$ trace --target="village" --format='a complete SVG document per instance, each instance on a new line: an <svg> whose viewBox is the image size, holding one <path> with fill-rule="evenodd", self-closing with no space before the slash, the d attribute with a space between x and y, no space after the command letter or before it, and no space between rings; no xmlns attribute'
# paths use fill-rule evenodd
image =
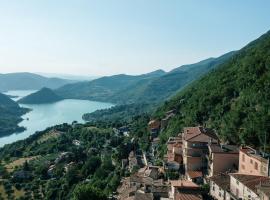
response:
<svg viewBox="0 0 270 200"><path fill-rule="evenodd" d="M167 153L164 157L163 164L160 166L153 165L153 161L156 157L156 150L159 141L158 134L161 129L166 126L168 120L174 116L174 111L169 111L164 119L160 120L151 120L147 126L151 134L151 152L145 152L141 155L137 154L135 150L130 153L128 159L122 160L122 168L125 168L131 172L131 176L122 178L121 183L117 191L117 199L122 200L198 200L202 199L231 200L245 199L250 200L270 200L270 182L269 159L268 155L253 148L248 146L242 146L232 145L221 142L215 131L201 126L193 127L184 127L183 132L174 137L170 137L167 142Z"/></svg>

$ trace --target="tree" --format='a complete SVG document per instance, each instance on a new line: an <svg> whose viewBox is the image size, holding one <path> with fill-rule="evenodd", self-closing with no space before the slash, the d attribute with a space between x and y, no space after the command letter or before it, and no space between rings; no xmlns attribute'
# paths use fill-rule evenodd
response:
<svg viewBox="0 0 270 200"><path fill-rule="evenodd" d="M86 162L82 168L82 171L83 175L87 176L94 173L99 166L101 165L101 161L99 157L93 156L95 157L90 157Z"/></svg>
<svg viewBox="0 0 270 200"><path fill-rule="evenodd" d="M101 193L103 192L97 188L93 187L91 184L88 184L84 185L77 185L73 192L73 200L105 200L107 199L105 194Z"/></svg>

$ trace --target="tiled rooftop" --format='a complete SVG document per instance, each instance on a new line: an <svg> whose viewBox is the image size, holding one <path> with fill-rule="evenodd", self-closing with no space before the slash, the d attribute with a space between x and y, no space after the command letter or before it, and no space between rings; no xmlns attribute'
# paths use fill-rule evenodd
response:
<svg viewBox="0 0 270 200"><path fill-rule="evenodd" d="M176 194L174 199L177 200L202 200L202 196L200 194L196 194L186 193L181 192Z"/></svg>
<svg viewBox="0 0 270 200"><path fill-rule="evenodd" d="M240 182L242 183L251 190L256 193L257 193L256 188L256 186L260 184L261 183L269 182L270 180L270 178L269 177L259 176L250 175L237 173L233 173L229 175L233 177L236 179Z"/></svg>
<svg viewBox="0 0 270 200"><path fill-rule="evenodd" d="M239 153L239 149L238 146L234 145L222 145L216 144L212 144L208 146L210 147L209 148L211 152L216 153L233 153L237 154Z"/></svg>
<svg viewBox="0 0 270 200"><path fill-rule="evenodd" d="M198 141L196 140L199 136L201 141L208 139L209 138L215 139L213 140L218 140L218 138L214 131L210 129L201 127L202 126L197 126L199 127L188 127L184 128L183 137L184 140L189 141Z"/></svg>
<svg viewBox="0 0 270 200"><path fill-rule="evenodd" d="M230 176L227 174L223 173L215 176L210 177L210 181L211 180L221 188L226 191L229 190L230 186Z"/></svg>
<svg viewBox="0 0 270 200"><path fill-rule="evenodd" d="M193 171L189 170L191 171L187 171L188 176L192 179L195 178L202 177L203 176L201 171Z"/></svg>
<svg viewBox="0 0 270 200"><path fill-rule="evenodd" d="M170 182L173 187L183 188L198 189L199 187L198 185L190 181L186 180L171 180Z"/></svg>

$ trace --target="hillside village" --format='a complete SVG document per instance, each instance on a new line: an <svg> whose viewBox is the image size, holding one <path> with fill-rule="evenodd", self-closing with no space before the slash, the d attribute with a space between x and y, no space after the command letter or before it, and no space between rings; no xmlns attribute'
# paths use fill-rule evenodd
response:
<svg viewBox="0 0 270 200"><path fill-rule="evenodd" d="M270 196L269 155L247 146L240 146L228 144L221 141L215 131L201 126L191 127L185 127L182 132L175 137L170 137L167 142L167 153L164 157L162 165L157 166L153 165L154 161L157 157L156 150L159 141L158 134L166 125L169 119L174 117L174 111L168 111L164 119L160 120L151 120L148 125L151 137L151 145L150 152L144 152L143 155L136 154L136 150L130 152L128 160L122 160L122 168L128 169L131 173L131 176L122 178L121 183L117 191L116 198L120 200L196 200L205 199L228 200L246 199L253 200L269 200ZM152 157L147 156L149 153Z"/></svg>

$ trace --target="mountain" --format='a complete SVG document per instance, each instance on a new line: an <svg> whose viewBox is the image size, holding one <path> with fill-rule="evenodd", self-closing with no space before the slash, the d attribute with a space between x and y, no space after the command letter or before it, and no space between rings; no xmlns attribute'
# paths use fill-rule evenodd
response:
<svg viewBox="0 0 270 200"><path fill-rule="evenodd" d="M25 114L28 110L29 109L21 108L18 104L18 103L12 100L7 96L1 93L0 94L0 114L1 112L0 119L0 137L6 135L16 132L22 131L25 128L20 127L17 125L22 119L21 120L21 115Z"/></svg>
<svg viewBox="0 0 270 200"><path fill-rule="evenodd" d="M231 58L214 70L193 83L159 108L155 116L162 118L167 110L176 109L177 113L176 117L171 121L166 129L162 132L160 136L163 142L171 135L177 134L184 126L203 125L215 129L220 136L226 141L239 144L245 144L252 145L263 148L264 144L269 145L265 148L269 148L270 136L269 138L270 128L270 42L270 32L267 32L258 39L252 42L240 50Z"/></svg>
<svg viewBox="0 0 270 200"><path fill-rule="evenodd" d="M56 94L51 89L47 88L42 88L42 89L25 97L24 97L18 101L19 103L26 104L38 104L49 103L56 102L60 100L62 100L62 98Z"/></svg>
<svg viewBox="0 0 270 200"><path fill-rule="evenodd" d="M47 87L53 89L55 89L69 83L74 82L69 80L57 78L49 78L41 76L36 74L30 73L10 73L6 74L0 74L0 91L17 90L38 90L42 88L43 87Z"/></svg>
<svg viewBox="0 0 270 200"><path fill-rule="evenodd" d="M158 77L155 77L151 79L144 79L132 84L124 89L117 92L110 96L110 101L120 104L112 108L107 109L103 110L98 110L92 113L87 113L83 116L85 120L90 121L108 120L111 121L115 119L129 119L133 116L141 113L148 112L153 110L162 102L168 99L193 81L199 78L210 71L216 68L221 64L230 59L237 51L233 51L216 58L211 58L201 61L197 63L188 65L184 65Z"/></svg>
<svg viewBox="0 0 270 200"><path fill-rule="evenodd" d="M136 76L123 75L123 74L101 78L88 82L69 84L60 88L55 91L58 95L67 98L72 98L87 99L101 101L105 101L120 104L149 103L155 103L164 101L176 93L190 83L218 66L230 58L236 52L230 52L217 58L210 58L194 64L181 66L167 73L161 70L158 70L147 74Z"/></svg>
<svg viewBox="0 0 270 200"><path fill-rule="evenodd" d="M147 81L158 77L166 73L162 70L158 70L153 72L141 75L134 76L130 75L121 74L112 76L108 76L97 79L91 81L68 84L62 87L55 90L56 94L65 98L70 98L87 99L92 100L105 101L110 102L112 96L116 94L116 93L142 81Z"/></svg>
<svg viewBox="0 0 270 200"><path fill-rule="evenodd" d="M233 51L216 58L211 58L201 61L197 63L188 65L184 65L173 70L159 77L146 81L141 81L135 84L130 86L111 97L111 100L114 102L126 103L151 102L161 102L167 99L178 92L184 87L190 83L213 69L214 69L224 62L231 58L235 53L235 51Z"/></svg>
<svg viewBox="0 0 270 200"><path fill-rule="evenodd" d="M38 72L35 74L38 74L45 77L49 78L53 78L55 77L68 80L81 81L88 81L93 80L99 78L98 76L90 76L74 75L70 74L54 73L44 73Z"/></svg>

